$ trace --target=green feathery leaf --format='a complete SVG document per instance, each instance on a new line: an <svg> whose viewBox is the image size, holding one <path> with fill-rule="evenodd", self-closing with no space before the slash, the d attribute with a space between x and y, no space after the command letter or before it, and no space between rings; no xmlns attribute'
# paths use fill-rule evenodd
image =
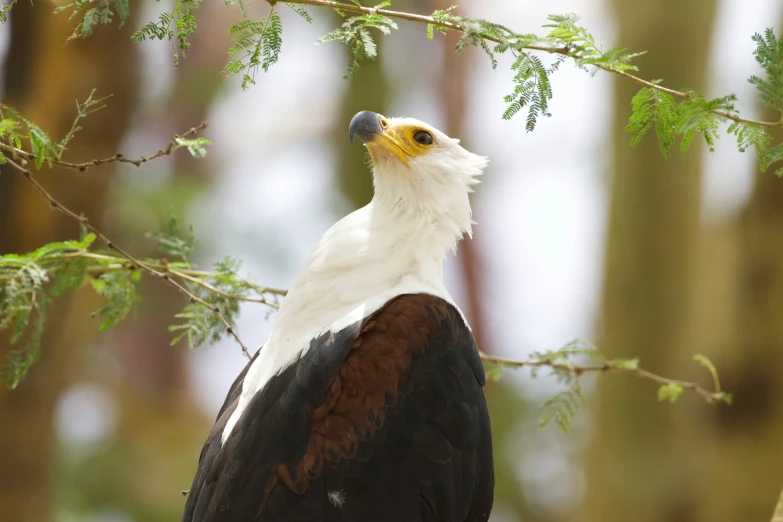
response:
<svg viewBox="0 0 783 522"><path fill-rule="evenodd" d="M234 36L234 42L229 51L229 57L231 58L224 68L223 73L224 77L229 77L243 73L241 87L246 90L255 83L255 76L259 68L267 72L272 65L278 61L282 46L282 20L273 8L265 20L252 20L246 19L229 27L229 33Z"/></svg>
<svg viewBox="0 0 783 522"><path fill-rule="evenodd" d="M553 420L564 434L568 434L574 417L578 409L584 402L581 386L578 380L574 380L570 386L544 403L538 424L539 429L543 429Z"/></svg>
<svg viewBox="0 0 783 522"><path fill-rule="evenodd" d="M779 113L783 118L783 38L778 38L772 29L768 28L763 35L756 33L752 38L757 46L753 56L766 73L766 79L754 75L750 77L749 82L756 87L759 100L766 105Z"/></svg>
<svg viewBox="0 0 783 522"><path fill-rule="evenodd" d="M344 78L353 77L358 71L362 60L374 60L377 55L377 46L369 29L374 29L388 36L392 30L396 30L398 26L394 20L386 16L377 13L348 17L339 28L326 34L319 39L317 43L323 43L335 41L345 44L350 51L351 55L348 71ZM389 2L383 2L373 8L380 9L387 6Z"/></svg>
<svg viewBox="0 0 783 522"><path fill-rule="evenodd" d="M303 18L309 23L313 23L313 19L309 13L302 6L285 2L286 5L293 10Z"/></svg>
<svg viewBox="0 0 783 522"><path fill-rule="evenodd" d="M634 148L639 143L648 130L654 126L658 138L660 150L664 157L668 158L676 141L676 125L679 120L678 106L673 96L652 88L644 87L632 98L632 113L625 130L633 135L629 144Z"/></svg>
<svg viewBox="0 0 783 522"><path fill-rule="evenodd" d="M192 225L188 226L184 234L172 209L170 209L168 227L168 231L158 231L148 232L145 236L155 241L158 245L159 250L165 254L178 258L188 264L195 244L195 234Z"/></svg>

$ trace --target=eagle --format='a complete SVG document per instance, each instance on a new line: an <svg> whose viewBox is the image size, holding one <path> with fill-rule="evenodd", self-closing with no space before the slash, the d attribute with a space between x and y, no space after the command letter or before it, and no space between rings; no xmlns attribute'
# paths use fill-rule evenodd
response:
<svg viewBox="0 0 783 522"><path fill-rule="evenodd" d="M444 286L443 258L472 227L469 195L489 160L465 150L456 140L425 123L412 118L389 118L364 110L351 119L348 138L363 140L372 161L374 190L372 202L337 222L323 235L281 305L268 339L233 383L203 449L182 518L183 522L487 522L493 503L494 476L490 421L484 393L485 374L471 328Z"/></svg>

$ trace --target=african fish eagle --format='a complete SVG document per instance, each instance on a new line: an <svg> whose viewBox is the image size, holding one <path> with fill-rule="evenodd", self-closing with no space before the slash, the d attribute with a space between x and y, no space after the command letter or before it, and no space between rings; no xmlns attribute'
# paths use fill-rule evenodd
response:
<svg viewBox="0 0 783 522"><path fill-rule="evenodd" d="M471 233L471 209L468 196L489 161L460 147L459 141L416 119L386 117L364 110L350 122L349 137L359 136L368 150L373 164L374 196L371 203L337 222L318 242L298 278L283 301L267 342L234 382L201 453L183 517L184 522L250 522L317 521L390 522L487 522L493 502L494 479L490 424L484 393L485 375L471 329L444 286L442 261L463 235Z"/></svg>

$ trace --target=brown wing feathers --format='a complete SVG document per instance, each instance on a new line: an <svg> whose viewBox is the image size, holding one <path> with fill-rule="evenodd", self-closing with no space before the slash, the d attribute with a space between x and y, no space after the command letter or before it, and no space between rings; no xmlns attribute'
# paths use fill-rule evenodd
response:
<svg viewBox="0 0 783 522"><path fill-rule="evenodd" d="M483 371L472 337L455 308L444 301L424 293L395 297L380 310L355 326L317 339L303 357L270 381L263 392L255 396L220 452L210 451L212 462L201 462L187 507L183 521L261 521L304 520L472 521L485 520L491 506L492 468L489 429L483 393Z"/></svg>
<svg viewBox="0 0 783 522"><path fill-rule="evenodd" d="M384 424L386 408L396 401L400 382L407 380L413 356L423 354L427 348L429 335L438 328L445 315L444 309L433 309L426 315L421 314L421 304L432 299L427 296L416 296L416 299L396 299L384 308L384 313L372 315L367 321L346 357L342 367L330 388L330 393L325 403L314 410L310 442L306 453L293 474L305 482L320 471L324 460L336 464L342 459L353 457L360 442L373 438L376 429ZM280 466L281 479L294 491L302 491L302 486L287 482L292 473L286 466Z"/></svg>

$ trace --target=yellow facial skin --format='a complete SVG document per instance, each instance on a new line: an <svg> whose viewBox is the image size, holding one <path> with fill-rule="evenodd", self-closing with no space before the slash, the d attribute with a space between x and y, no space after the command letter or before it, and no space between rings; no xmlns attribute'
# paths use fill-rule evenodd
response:
<svg viewBox="0 0 783 522"><path fill-rule="evenodd" d="M371 156L373 163L377 163L381 160L393 156L408 167L410 158L423 155L437 145L434 136L431 144L421 144L414 140L414 135L420 131L431 132L426 129L405 123L395 124L381 116L380 123L383 131L372 141L365 144Z"/></svg>

